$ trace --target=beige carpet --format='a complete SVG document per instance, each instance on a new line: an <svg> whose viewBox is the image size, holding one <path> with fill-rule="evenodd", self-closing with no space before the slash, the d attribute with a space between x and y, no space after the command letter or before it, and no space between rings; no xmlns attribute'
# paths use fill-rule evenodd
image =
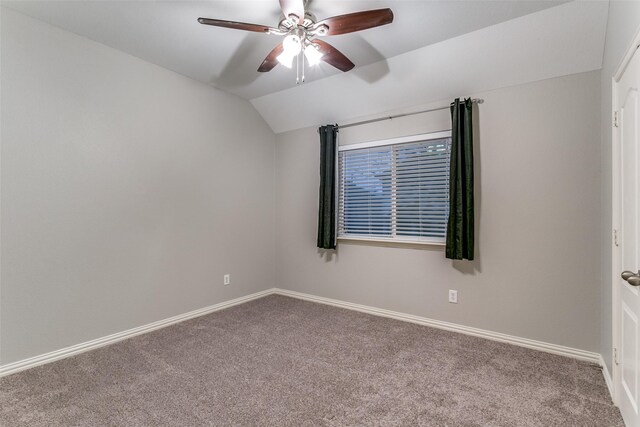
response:
<svg viewBox="0 0 640 427"><path fill-rule="evenodd" d="M338 426L373 425L396 426L623 426L619 411L612 405L600 369L589 363L445 331L278 296L269 296L84 354L0 379L0 426L200 426L204 425L285 426Z"/></svg>

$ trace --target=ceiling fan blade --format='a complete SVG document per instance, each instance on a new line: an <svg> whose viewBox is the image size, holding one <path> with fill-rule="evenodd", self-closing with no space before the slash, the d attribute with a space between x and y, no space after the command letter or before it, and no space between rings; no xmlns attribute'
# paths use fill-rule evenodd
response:
<svg viewBox="0 0 640 427"><path fill-rule="evenodd" d="M325 35L339 35L363 30L388 24L392 22L394 17L391 9L387 8L353 13L328 18L317 23L316 28L325 25L329 28Z"/></svg>
<svg viewBox="0 0 640 427"><path fill-rule="evenodd" d="M305 15L304 8L304 0L279 0L281 8L285 17L289 17L290 14L296 15L301 22L303 20Z"/></svg>
<svg viewBox="0 0 640 427"><path fill-rule="evenodd" d="M264 33L269 33L273 30L277 30L270 27L262 25L239 22L223 20L206 18L198 18L198 22L205 25L209 25L213 26L229 28L248 31Z"/></svg>
<svg viewBox="0 0 640 427"><path fill-rule="evenodd" d="M346 72L352 69L355 65L343 54L333 46L323 41L323 40L316 39L311 42L319 46L319 50L323 55L321 59L329 64L342 71Z"/></svg>
<svg viewBox="0 0 640 427"><path fill-rule="evenodd" d="M258 69L258 72L267 72L271 70L278 64L277 57L282 53L284 49L282 44L278 44L266 57Z"/></svg>

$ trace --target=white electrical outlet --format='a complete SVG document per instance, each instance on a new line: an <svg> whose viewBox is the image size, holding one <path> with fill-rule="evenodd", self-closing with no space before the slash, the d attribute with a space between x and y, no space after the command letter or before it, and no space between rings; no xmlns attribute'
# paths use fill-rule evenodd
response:
<svg viewBox="0 0 640 427"><path fill-rule="evenodd" d="M458 303L458 299L457 290L449 290L449 302L452 303Z"/></svg>
<svg viewBox="0 0 640 427"><path fill-rule="evenodd" d="M230 285L231 281L230 274L225 274L223 277L223 281L224 285Z"/></svg>

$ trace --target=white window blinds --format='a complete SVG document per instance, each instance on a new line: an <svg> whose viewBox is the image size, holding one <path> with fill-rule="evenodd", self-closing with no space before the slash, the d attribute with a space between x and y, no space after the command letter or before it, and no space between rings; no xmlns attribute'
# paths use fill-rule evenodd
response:
<svg viewBox="0 0 640 427"><path fill-rule="evenodd" d="M338 237L378 240L430 242L439 243L444 242L448 216L449 164L451 143L450 132L436 133L361 144L341 146L339 150L339 192L338 215Z"/></svg>

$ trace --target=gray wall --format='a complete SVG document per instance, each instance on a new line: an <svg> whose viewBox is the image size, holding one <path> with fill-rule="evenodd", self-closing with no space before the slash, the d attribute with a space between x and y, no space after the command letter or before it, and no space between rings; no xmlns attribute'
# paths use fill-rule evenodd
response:
<svg viewBox="0 0 640 427"><path fill-rule="evenodd" d="M276 180L278 213L277 285L287 289L408 313L591 351L600 349L600 174L600 72L595 71L477 94L487 102L477 108L477 146L476 151L478 211L478 259L473 262L454 262L445 259L442 247L412 248L340 243L337 252L331 258L315 249L316 233L319 146L315 127L277 135ZM450 127L447 110L340 131L340 142L345 143L438 130ZM458 289L460 302L456 305L447 302L447 289Z"/></svg>
<svg viewBox="0 0 640 427"><path fill-rule="evenodd" d="M640 30L640 1L623 1L618 0L609 2L609 10L606 39L601 78L601 88L602 152L601 161L602 179L601 183L602 201L602 222L601 226L602 234L601 261L602 267L601 292L601 347L600 351L610 372L612 368L612 274L611 267L612 221L612 114L612 78L631 44L634 37Z"/></svg>
<svg viewBox="0 0 640 427"><path fill-rule="evenodd" d="M274 195L275 136L248 102L99 44L3 8L1 26L1 194L1 251L0 364L5 364L117 332L272 287L275 275L273 248L275 216ZM223 273L232 273L232 284L226 288L222 284Z"/></svg>

